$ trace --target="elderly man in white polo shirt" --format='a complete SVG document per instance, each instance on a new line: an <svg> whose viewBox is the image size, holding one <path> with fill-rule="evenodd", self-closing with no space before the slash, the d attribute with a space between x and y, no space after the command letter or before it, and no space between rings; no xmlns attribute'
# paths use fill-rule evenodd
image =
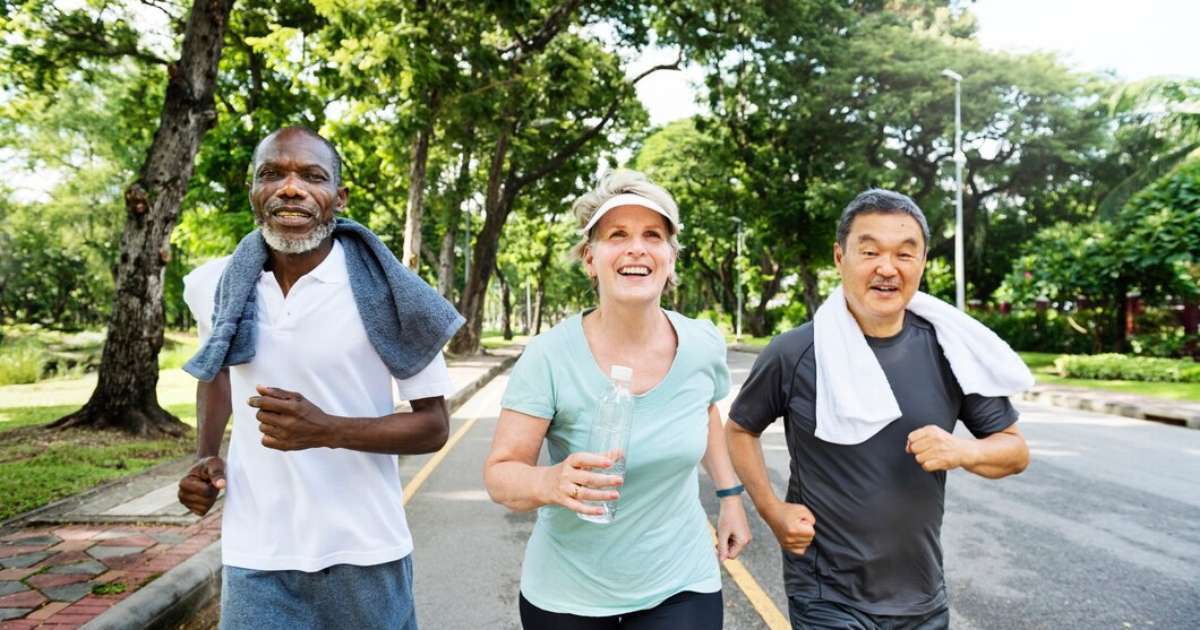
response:
<svg viewBox="0 0 1200 630"><path fill-rule="evenodd" d="M443 397L454 390L440 350L463 320L440 296L407 270L363 226L335 216L346 204L347 188L340 186L340 159L333 145L309 129L291 126L267 136L256 149L250 199L258 229L246 237L232 256L209 262L185 277L185 299L199 325L203 348L184 368L197 377L198 461L180 483L179 499L196 514L206 514L224 488L222 628L415 628L411 557L413 542L406 523L396 454L431 453L448 439L448 416ZM218 453L229 415L235 418L227 463ZM393 384L413 411L394 412Z"/></svg>

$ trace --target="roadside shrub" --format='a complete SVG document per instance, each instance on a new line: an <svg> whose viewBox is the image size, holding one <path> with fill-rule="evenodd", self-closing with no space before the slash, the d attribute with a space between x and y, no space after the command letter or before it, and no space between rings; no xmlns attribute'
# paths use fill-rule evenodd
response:
<svg viewBox="0 0 1200 630"><path fill-rule="evenodd" d="M25 343L17 343L0 346L0 385L19 384L25 384L37 382L41 377L46 358L43 352L33 344Z"/></svg>
<svg viewBox="0 0 1200 630"><path fill-rule="evenodd" d="M1200 383L1200 365L1192 361L1131 356L1119 354L1100 354L1098 355L1066 355L1058 357L1055 361L1055 368L1061 376L1075 378L1109 380L1124 380L1154 382Z"/></svg>
<svg viewBox="0 0 1200 630"><path fill-rule="evenodd" d="M1141 356L1169 358L1176 357L1186 357L1189 353L1189 347L1200 343L1200 336L1184 334L1182 327L1164 328L1154 332L1135 335L1129 338L1130 348L1134 354Z"/></svg>
<svg viewBox="0 0 1200 630"><path fill-rule="evenodd" d="M1095 348L1096 340L1094 334L1083 333L1072 327L1066 316L1052 310L1041 313L1031 309L1015 310L1008 315L1003 315L997 312L972 312L971 315L987 326L1003 339L1015 350L1019 351L1076 354L1092 352ZM1090 322L1082 322L1081 327L1085 325L1091 328Z"/></svg>

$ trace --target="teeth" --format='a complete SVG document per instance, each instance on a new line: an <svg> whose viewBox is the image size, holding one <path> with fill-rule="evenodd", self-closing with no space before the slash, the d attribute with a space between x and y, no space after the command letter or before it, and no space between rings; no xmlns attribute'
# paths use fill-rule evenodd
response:
<svg viewBox="0 0 1200 630"><path fill-rule="evenodd" d="M649 276L650 272L649 268L641 266L633 266L629 267L620 268L619 273L623 275Z"/></svg>

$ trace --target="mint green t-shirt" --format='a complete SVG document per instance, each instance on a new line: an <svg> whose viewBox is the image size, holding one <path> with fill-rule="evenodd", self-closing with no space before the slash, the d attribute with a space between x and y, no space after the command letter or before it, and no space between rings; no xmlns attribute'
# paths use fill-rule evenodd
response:
<svg viewBox="0 0 1200 630"><path fill-rule="evenodd" d="M554 505L540 507L535 528L526 548L520 590L529 602L546 611L587 616L608 616L651 608L681 591L716 592L722 589L719 568L706 516L698 497L697 467L707 448L708 406L726 396L730 386L723 338L712 324L665 311L679 338L676 356L666 376L652 390L634 397L634 416L624 483L614 523L603 525L580 520L573 511ZM550 458L555 465L571 453L586 450L591 421L599 398L610 384L593 357L583 332L582 315L577 314L532 340L512 372L502 403L503 408L550 420L546 436Z"/></svg>

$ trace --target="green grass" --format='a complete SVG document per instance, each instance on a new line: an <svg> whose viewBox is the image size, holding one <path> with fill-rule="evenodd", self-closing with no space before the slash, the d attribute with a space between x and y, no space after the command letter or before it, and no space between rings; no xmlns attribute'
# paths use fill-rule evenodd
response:
<svg viewBox="0 0 1200 630"><path fill-rule="evenodd" d="M505 340L501 334L488 332L481 336L481 346L487 349L494 349L507 347L515 345L523 345L528 343L530 336L524 335L514 335L513 340Z"/></svg>
<svg viewBox="0 0 1200 630"><path fill-rule="evenodd" d="M763 337L759 337L748 335L743 335L740 340L736 342L744 345L761 348L766 347L773 338L772 336ZM725 333L726 342L730 344L735 343L735 336L731 333Z"/></svg>
<svg viewBox="0 0 1200 630"><path fill-rule="evenodd" d="M92 594L101 596L106 595L112 595L124 593L127 589L127 585L122 582L117 581L104 584L97 584L92 587Z"/></svg>
<svg viewBox="0 0 1200 630"><path fill-rule="evenodd" d="M134 474L161 462L183 457L193 449L194 437L190 434L182 437L150 440L130 437L118 432L79 428L63 430L49 430L38 426L76 409L74 405L28 408L12 408L0 410L5 419L0 436L0 496L5 497L0 507L0 521L82 491L108 480Z"/></svg>
<svg viewBox="0 0 1200 630"><path fill-rule="evenodd" d="M1033 372L1038 383L1042 384L1081 387L1144 396L1191 402L1200 402L1200 383L1173 383L1113 380L1099 380L1072 378L1065 378L1055 373L1054 362L1060 354L1054 353L1019 352L1019 354Z"/></svg>
<svg viewBox="0 0 1200 630"><path fill-rule="evenodd" d="M134 474L159 463L185 456L194 449L195 439L192 433L181 438L147 439L132 437L119 432L87 429L49 430L42 426L77 409L86 402L95 387L96 377L90 374L82 377L52 379L31 384L0 386L0 498L0 521L117 478ZM177 369L160 371L158 391L160 404L191 426L195 426L194 379Z"/></svg>
<svg viewBox="0 0 1200 630"><path fill-rule="evenodd" d="M1200 383L1172 383L1116 380L1100 380L1065 378L1052 374L1035 372L1035 377L1039 383L1050 385L1057 385L1081 387L1143 396L1190 402L1200 402Z"/></svg>
<svg viewBox="0 0 1200 630"><path fill-rule="evenodd" d="M1055 353L1029 352L1018 352L1019 355L1030 369L1036 372L1041 368L1049 367L1053 368L1055 359L1061 354Z"/></svg>

